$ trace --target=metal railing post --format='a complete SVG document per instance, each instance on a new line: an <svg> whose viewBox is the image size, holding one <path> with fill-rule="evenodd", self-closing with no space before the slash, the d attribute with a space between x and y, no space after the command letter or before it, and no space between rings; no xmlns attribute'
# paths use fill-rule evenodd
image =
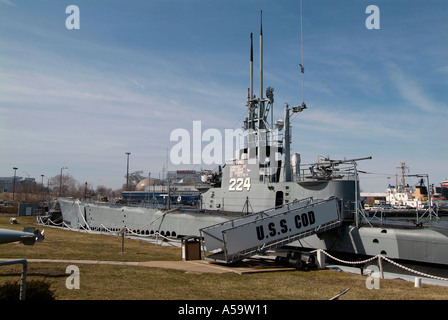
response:
<svg viewBox="0 0 448 320"><path fill-rule="evenodd" d="M20 287L20 291L19 300L25 300L26 292L26 288L27 270L27 260L23 260L22 265L21 283Z"/></svg>
<svg viewBox="0 0 448 320"><path fill-rule="evenodd" d="M21 300L25 300L26 292L26 287L27 267L27 261L26 259L22 259L20 260L16 260L0 262L0 266L4 265L21 264L22 264L22 272L21 277L20 292L19 299Z"/></svg>

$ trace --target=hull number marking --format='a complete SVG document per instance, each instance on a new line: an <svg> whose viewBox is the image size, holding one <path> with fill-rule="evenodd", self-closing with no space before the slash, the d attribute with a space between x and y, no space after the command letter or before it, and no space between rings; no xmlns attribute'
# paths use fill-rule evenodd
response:
<svg viewBox="0 0 448 320"><path fill-rule="evenodd" d="M245 188L248 192L250 189L251 185L251 181L249 177L245 178L231 178L229 182L229 191L243 191Z"/></svg>

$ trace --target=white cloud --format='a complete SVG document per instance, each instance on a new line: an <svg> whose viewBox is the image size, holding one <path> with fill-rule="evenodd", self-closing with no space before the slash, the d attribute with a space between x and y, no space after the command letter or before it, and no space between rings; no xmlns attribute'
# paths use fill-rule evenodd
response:
<svg viewBox="0 0 448 320"><path fill-rule="evenodd" d="M4 4L14 6L18 6L10 0L0 0L0 4Z"/></svg>
<svg viewBox="0 0 448 320"><path fill-rule="evenodd" d="M448 66L445 66L438 69L439 72L448 73Z"/></svg>
<svg viewBox="0 0 448 320"><path fill-rule="evenodd" d="M422 111L427 112L443 112L447 115L446 106L434 99L424 91L422 84L415 79L408 75L404 74L398 66L392 65L391 67L390 78L393 84L398 90L402 98L406 100L409 104L418 108Z"/></svg>

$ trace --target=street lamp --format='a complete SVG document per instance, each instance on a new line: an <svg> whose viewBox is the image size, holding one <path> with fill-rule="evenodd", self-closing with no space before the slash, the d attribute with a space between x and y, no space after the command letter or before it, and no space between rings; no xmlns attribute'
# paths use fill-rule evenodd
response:
<svg viewBox="0 0 448 320"><path fill-rule="evenodd" d="M127 173L126 177L127 177L126 187L126 191L129 191L129 156L131 153L129 152L124 153L127 155Z"/></svg>
<svg viewBox="0 0 448 320"><path fill-rule="evenodd" d="M60 184L59 197L61 197L62 193L62 170L68 170L68 168L66 167L62 167L60 173Z"/></svg>
<svg viewBox="0 0 448 320"><path fill-rule="evenodd" d="M15 190L16 174L16 170L18 169L17 167L13 167L14 172L13 187L13 201L15 197Z"/></svg>

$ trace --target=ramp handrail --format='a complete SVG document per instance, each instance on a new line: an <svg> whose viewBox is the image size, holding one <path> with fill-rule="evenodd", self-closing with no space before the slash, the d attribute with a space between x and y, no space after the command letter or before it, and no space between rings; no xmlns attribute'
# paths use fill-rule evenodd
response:
<svg viewBox="0 0 448 320"><path fill-rule="evenodd" d="M280 209L285 208L289 209L289 207L293 205L298 204L304 203L304 206L306 206L313 203L313 199L312 197L308 197L300 200L295 200L289 203L284 204L276 207L271 208L254 213L233 219L213 225L203 228L200 230L205 232L209 229L213 229L221 225L232 224L233 227L237 221L246 220L251 217L256 217L256 219L261 218L259 219L263 219L263 215L264 216L270 217L269 213Z"/></svg>
<svg viewBox="0 0 448 320"><path fill-rule="evenodd" d="M341 224L341 217L337 198L333 197L328 199L311 202L309 198L295 203L287 204L280 207L267 210L247 216L201 229L205 244L203 248L205 259L228 263L243 259L252 255L276 248L304 237L334 228Z"/></svg>

